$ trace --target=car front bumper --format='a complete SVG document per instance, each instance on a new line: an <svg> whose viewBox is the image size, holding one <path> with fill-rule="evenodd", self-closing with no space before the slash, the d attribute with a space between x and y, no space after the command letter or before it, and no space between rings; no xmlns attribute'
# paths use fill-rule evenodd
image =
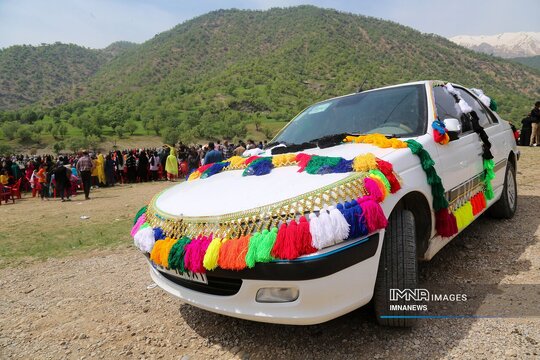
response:
<svg viewBox="0 0 540 360"><path fill-rule="evenodd" d="M169 293L194 306L217 313L234 317L262 322L301 325L317 324L336 318L368 303L372 299L377 272L384 230L366 238L347 241L318 253L291 261L279 261L257 265L253 268L240 271L228 271L220 269L207 272L208 285L192 282L176 276L174 271L163 269L150 262L150 274L155 283ZM278 303L261 303L256 301L256 294L260 288L297 288L300 294L295 301Z"/></svg>

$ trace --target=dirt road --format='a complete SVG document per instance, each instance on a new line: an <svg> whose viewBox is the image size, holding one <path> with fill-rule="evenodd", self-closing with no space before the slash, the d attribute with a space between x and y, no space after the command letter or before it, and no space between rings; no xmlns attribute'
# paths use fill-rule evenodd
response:
<svg viewBox="0 0 540 360"><path fill-rule="evenodd" d="M298 327L263 324L234 319L202 311L170 297L158 288L152 288L145 259L134 249L122 247L113 250L95 251L23 266L14 266L0 270L0 358L99 358L230 359L292 359L420 358L441 359L496 359L503 358L536 359L540 357L540 312L534 317L480 319L424 319L412 330L383 328L376 325L369 309L362 309L324 324L306 327ZM507 308L512 315L512 306L533 314L538 308L540 294L527 292L531 286L540 284L540 148L521 148L523 155L518 167L519 209L513 220L495 221L484 215L429 262L421 265L421 281L425 284L454 284L472 287L488 284L509 284L515 290L506 295L512 305ZM479 305L498 301L480 294L475 298ZM155 189L155 184L144 188L145 195ZM115 195L122 196L122 190L115 189ZM107 203L105 198L93 201Z"/></svg>

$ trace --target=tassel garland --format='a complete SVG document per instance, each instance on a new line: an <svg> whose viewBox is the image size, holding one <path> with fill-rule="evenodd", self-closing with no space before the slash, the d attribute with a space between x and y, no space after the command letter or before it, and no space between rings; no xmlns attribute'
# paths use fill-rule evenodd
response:
<svg viewBox="0 0 540 360"><path fill-rule="evenodd" d="M154 231L151 227L147 227L140 230L135 234L134 239L134 244L142 251L146 253L150 253L153 247L155 242Z"/></svg>
<svg viewBox="0 0 540 360"><path fill-rule="evenodd" d="M218 265L218 261L220 249L223 241L219 238L214 238L209 244L203 259L203 265L206 270L214 270Z"/></svg>

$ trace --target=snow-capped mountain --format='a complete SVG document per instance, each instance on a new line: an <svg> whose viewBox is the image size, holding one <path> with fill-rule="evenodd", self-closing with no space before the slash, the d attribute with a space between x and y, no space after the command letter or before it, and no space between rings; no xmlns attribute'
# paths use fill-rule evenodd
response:
<svg viewBox="0 0 540 360"><path fill-rule="evenodd" d="M463 35L455 36L448 39L457 44L479 52L496 55L505 58L524 57L540 55L540 32L517 32L513 33L505 33L494 35L481 35L477 36Z"/></svg>

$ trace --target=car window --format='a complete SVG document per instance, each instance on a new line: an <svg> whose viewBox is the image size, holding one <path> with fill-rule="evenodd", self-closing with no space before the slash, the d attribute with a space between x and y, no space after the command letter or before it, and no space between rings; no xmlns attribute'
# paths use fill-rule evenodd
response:
<svg viewBox="0 0 540 360"><path fill-rule="evenodd" d="M461 88L455 88L459 89L462 97L473 109L477 114L479 118L479 122L480 126L485 127L489 126L492 123L491 118L487 112L487 111L478 100L471 95L465 90Z"/></svg>
<svg viewBox="0 0 540 360"><path fill-rule="evenodd" d="M438 118L442 121L449 118L454 118L460 120L462 128L462 133L466 133L472 130L472 126L470 122L470 119L461 112L457 103L455 99L448 91L444 86L437 86L433 88L433 91ZM459 91L463 94L464 92L463 90Z"/></svg>

